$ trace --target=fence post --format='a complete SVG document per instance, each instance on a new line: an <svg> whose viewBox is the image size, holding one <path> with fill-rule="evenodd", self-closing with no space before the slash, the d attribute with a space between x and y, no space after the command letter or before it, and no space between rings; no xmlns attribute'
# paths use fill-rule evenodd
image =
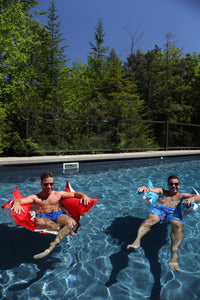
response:
<svg viewBox="0 0 200 300"><path fill-rule="evenodd" d="M165 149L167 152L168 148L168 144L169 130L169 124L167 119L166 124L166 145Z"/></svg>
<svg viewBox="0 0 200 300"><path fill-rule="evenodd" d="M28 146L29 132L29 109L26 109L26 120L25 118L26 122L26 156L28 156Z"/></svg>

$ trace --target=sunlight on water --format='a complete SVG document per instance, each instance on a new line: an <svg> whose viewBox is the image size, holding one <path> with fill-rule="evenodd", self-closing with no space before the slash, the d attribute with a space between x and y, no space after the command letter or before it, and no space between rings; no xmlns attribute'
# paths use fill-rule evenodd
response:
<svg viewBox="0 0 200 300"><path fill-rule="evenodd" d="M133 241L139 225L148 214L149 209L136 192L139 185L147 183L148 179L152 179L154 186L167 188L167 177L172 174L178 175L181 183L181 191L190 192L192 186L200 191L200 161L197 157L195 160L156 160L132 161L117 163L107 163L99 165L81 166L78 173L63 174L61 167L49 168L55 175L55 190L64 190L66 180L69 180L74 189L85 193L93 198L98 198L99 202L86 214L81 219L81 225L76 236L66 238L47 258L37 261L32 259L41 243L49 244L51 237L46 235L37 234L21 228L17 228L8 217L5 211L1 210L1 236L0 281L0 299L18 299L22 300L51 299L106 300L115 299L130 300L155 299L167 300L186 299L199 299L200 293L199 279L200 275L200 260L199 256L200 242L200 209L187 216L184 220L185 237L179 252L179 262L182 272L177 274L170 270L168 264L170 257L170 226L158 225L143 239L142 247L133 253L128 253L125 246ZM1 184L1 205L12 198L12 194L15 184L24 196L38 192L40 188L40 175L47 168L41 167L29 170L20 169L11 171L0 172Z"/></svg>

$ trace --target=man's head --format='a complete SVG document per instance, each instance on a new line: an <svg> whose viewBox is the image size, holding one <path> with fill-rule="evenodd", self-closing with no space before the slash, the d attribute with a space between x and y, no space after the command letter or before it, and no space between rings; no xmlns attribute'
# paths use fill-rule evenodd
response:
<svg viewBox="0 0 200 300"><path fill-rule="evenodd" d="M168 186L169 190L175 193L177 193L180 187L180 184L179 179L176 175L172 175L168 177Z"/></svg>
<svg viewBox="0 0 200 300"><path fill-rule="evenodd" d="M47 171L48 172L44 172L41 176L40 179L41 177L41 181L46 178L53 178L53 174L52 173Z"/></svg>
<svg viewBox="0 0 200 300"><path fill-rule="evenodd" d="M46 193L50 193L53 188L54 184L54 178L52 173L50 172L45 172L41 175L40 179L41 177L41 182L42 190Z"/></svg>

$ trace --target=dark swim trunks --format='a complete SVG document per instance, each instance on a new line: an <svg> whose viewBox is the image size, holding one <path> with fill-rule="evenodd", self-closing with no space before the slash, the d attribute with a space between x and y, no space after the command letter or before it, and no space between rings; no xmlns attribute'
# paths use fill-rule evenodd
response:
<svg viewBox="0 0 200 300"><path fill-rule="evenodd" d="M56 212L52 211L52 212L47 214L39 213L35 216L38 217L45 217L55 222L57 222L57 218L64 213L62 212L64 211L58 211Z"/></svg>
<svg viewBox="0 0 200 300"><path fill-rule="evenodd" d="M160 205L156 205L151 209L150 214L154 214L159 216L162 224L162 222L169 222L175 220L177 220L183 223L182 218L181 210L177 208L173 208Z"/></svg>

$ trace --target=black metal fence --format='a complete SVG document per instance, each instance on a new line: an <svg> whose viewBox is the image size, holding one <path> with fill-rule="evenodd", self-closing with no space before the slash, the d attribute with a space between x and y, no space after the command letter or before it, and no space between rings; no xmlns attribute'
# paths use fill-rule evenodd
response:
<svg viewBox="0 0 200 300"><path fill-rule="evenodd" d="M199 149L200 145L200 125L194 124L177 123L161 121L140 120L130 119L118 119L109 117L91 116L39 111L26 110L26 137L27 155L34 154L65 154L88 153L123 152L155 150L195 149Z"/></svg>

